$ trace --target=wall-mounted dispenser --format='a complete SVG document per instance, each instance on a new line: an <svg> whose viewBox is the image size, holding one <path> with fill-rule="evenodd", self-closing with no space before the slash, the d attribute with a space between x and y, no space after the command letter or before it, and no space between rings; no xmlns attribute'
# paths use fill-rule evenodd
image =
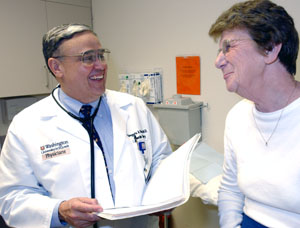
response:
<svg viewBox="0 0 300 228"><path fill-rule="evenodd" d="M202 114L203 102L194 102L188 97L183 97L180 95L174 95L173 97L166 100L162 103L153 105L154 108L157 109L158 119L161 125L169 139L172 144L177 145L181 145L197 133L202 132Z"/></svg>

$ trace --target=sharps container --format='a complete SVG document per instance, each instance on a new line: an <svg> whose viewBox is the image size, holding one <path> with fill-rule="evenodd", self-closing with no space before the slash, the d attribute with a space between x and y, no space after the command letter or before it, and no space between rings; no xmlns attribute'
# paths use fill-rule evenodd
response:
<svg viewBox="0 0 300 228"><path fill-rule="evenodd" d="M158 119L161 126L165 132L170 141L174 145L181 145L197 133L201 132L202 126L202 112L203 102L193 102L191 98L187 97L183 97L176 94L170 98L163 101L163 103L153 105L153 106L157 112Z"/></svg>

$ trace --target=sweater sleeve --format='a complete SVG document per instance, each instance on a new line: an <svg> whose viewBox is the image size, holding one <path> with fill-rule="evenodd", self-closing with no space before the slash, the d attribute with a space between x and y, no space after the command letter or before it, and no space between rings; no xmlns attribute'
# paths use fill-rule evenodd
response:
<svg viewBox="0 0 300 228"><path fill-rule="evenodd" d="M242 217L244 202L244 195L240 190L238 185L237 170L237 164L236 155L231 143L230 136L230 130L229 125L227 120L226 123L224 141L224 149L225 147L224 155L223 174L219 191L218 198L218 205L220 221L220 228L232 228L239 227L242 221Z"/></svg>

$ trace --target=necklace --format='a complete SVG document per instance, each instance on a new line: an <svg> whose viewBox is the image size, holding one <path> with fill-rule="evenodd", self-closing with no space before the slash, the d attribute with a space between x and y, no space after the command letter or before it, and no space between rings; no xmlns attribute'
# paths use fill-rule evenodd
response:
<svg viewBox="0 0 300 228"><path fill-rule="evenodd" d="M281 112L274 128L268 139L266 140L261 131L256 121L256 119L254 113L254 109L255 105L253 106L252 111L253 118L257 129L260 134L261 137L265 143L265 147L266 145L267 147L270 140L275 132L277 128L283 113L285 109L289 103L291 98L293 94L296 89L297 85L297 82L295 82L295 85L293 90L288 98L286 105L284 107Z"/></svg>

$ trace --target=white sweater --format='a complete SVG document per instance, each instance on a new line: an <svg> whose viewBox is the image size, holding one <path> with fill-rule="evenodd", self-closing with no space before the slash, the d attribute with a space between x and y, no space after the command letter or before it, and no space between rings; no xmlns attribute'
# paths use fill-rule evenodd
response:
<svg viewBox="0 0 300 228"><path fill-rule="evenodd" d="M227 117L226 122L224 144L225 142L225 149L224 174L222 178L218 201L220 220L220 227L225 228L239 227L242 217L243 212L256 221L268 227L283 228L289 228L300 227L300 97L285 108L280 119L276 130L266 146L264 141L254 121L253 115L254 115L258 126L266 141L268 140L276 125L282 110L269 113L263 113L256 110L252 101L242 100L232 108Z"/></svg>

